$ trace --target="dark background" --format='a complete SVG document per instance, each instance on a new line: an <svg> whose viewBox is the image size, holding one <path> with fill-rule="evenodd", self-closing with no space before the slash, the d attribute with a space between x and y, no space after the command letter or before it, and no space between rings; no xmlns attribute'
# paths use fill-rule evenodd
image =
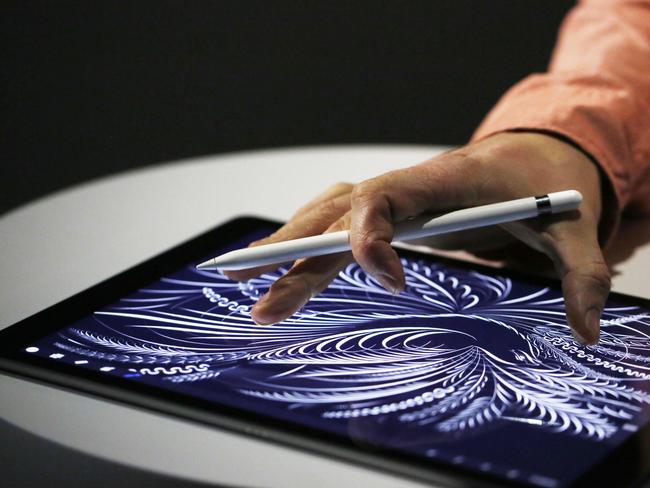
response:
<svg viewBox="0 0 650 488"><path fill-rule="evenodd" d="M62 187L121 170L184 157L264 147L340 143L391 143L462 144L505 89L527 74L545 69L561 18L573 2L556 0L490 0L358 2L344 1L134 1L0 2L0 212Z"/></svg>

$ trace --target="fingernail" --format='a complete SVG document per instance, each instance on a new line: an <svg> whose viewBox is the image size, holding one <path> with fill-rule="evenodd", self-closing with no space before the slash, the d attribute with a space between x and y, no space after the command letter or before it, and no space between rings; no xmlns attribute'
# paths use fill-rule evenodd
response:
<svg viewBox="0 0 650 488"><path fill-rule="evenodd" d="M264 325L262 326L268 325L272 325L278 322L275 320L270 320L262 318L256 317L254 313L251 313L251 317L253 321L256 325Z"/></svg>
<svg viewBox="0 0 650 488"><path fill-rule="evenodd" d="M377 280L386 290L395 295L400 294L401 290L396 281L393 277L386 273L378 273L376 276Z"/></svg>
<svg viewBox="0 0 650 488"><path fill-rule="evenodd" d="M273 325L278 322L276 321L268 321L256 319L252 314L251 317L253 321L256 325L266 326L271 325Z"/></svg>
<svg viewBox="0 0 650 488"><path fill-rule="evenodd" d="M584 338L572 327L570 327L571 332L575 340L581 344L582 345L587 345L588 343L585 338Z"/></svg>
<svg viewBox="0 0 650 488"><path fill-rule="evenodd" d="M260 325L270 325L274 323L273 321L266 320L256 317L255 313L259 311L260 306L264 307L264 305L268 300L270 294L266 292L266 294L262 296L252 308L251 311L251 317L255 324Z"/></svg>
<svg viewBox="0 0 650 488"><path fill-rule="evenodd" d="M586 314L586 324L587 328L590 332L593 338L591 342L593 344L597 343L599 338L600 332L600 321L601 313L599 309L595 308L590 308Z"/></svg>

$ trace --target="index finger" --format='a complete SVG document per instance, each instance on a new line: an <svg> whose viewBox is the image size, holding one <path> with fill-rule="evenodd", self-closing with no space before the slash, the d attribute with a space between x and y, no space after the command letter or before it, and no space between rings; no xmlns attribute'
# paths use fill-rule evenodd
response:
<svg viewBox="0 0 650 488"><path fill-rule="evenodd" d="M481 179L476 162L458 153L447 153L427 162L401 170L393 171L363 182L356 186L352 193L351 204L351 216L350 243L355 260L369 273L375 277L385 288L394 293L401 291L405 284L403 270L397 254L390 244L394 234L394 224L424 212L437 211L484 203L485 196L479 190Z"/></svg>

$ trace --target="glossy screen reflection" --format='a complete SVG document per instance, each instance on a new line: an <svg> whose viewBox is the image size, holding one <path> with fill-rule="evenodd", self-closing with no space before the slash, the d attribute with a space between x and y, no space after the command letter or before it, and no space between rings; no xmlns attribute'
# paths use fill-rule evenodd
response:
<svg viewBox="0 0 650 488"><path fill-rule="evenodd" d="M566 323L561 295L556 289L419 260L403 259L407 280L406 292L396 296L387 293L355 263L348 266L327 290L290 319L275 326L255 326L250 317L250 309L280 274L270 273L244 283L234 283L218 272L198 271L191 265L30 346L29 352L182 393L344 435L370 444L402 449L415 454L547 487L560 486L581 474L647 421L650 404L650 312L610 302L603 319L600 345L584 348L575 342Z"/></svg>

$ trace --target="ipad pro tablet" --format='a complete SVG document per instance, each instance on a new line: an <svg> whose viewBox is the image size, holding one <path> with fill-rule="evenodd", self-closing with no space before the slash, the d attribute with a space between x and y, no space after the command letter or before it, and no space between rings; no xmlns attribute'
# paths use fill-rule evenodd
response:
<svg viewBox="0 0 650 488"><path fill-rule="evenodd" d="M234 431L403 475L451 486L527 486L551 488L570 486L632 486L647 475L650 463L650 301L612 293L603 314L600 344L586 347L575 342L566 321L559 282L400 250L407 281L405 292L395 296L385 291L355 263L345 267L329 287L288 320L272 326L257 326L250 318L251 307L280 275L283 269L238 284L217 271L196 271L195 264L271 233L279 224L254 218L240 218L225 224L18 323L0 332L0 369L6 372Z"/></svg>

